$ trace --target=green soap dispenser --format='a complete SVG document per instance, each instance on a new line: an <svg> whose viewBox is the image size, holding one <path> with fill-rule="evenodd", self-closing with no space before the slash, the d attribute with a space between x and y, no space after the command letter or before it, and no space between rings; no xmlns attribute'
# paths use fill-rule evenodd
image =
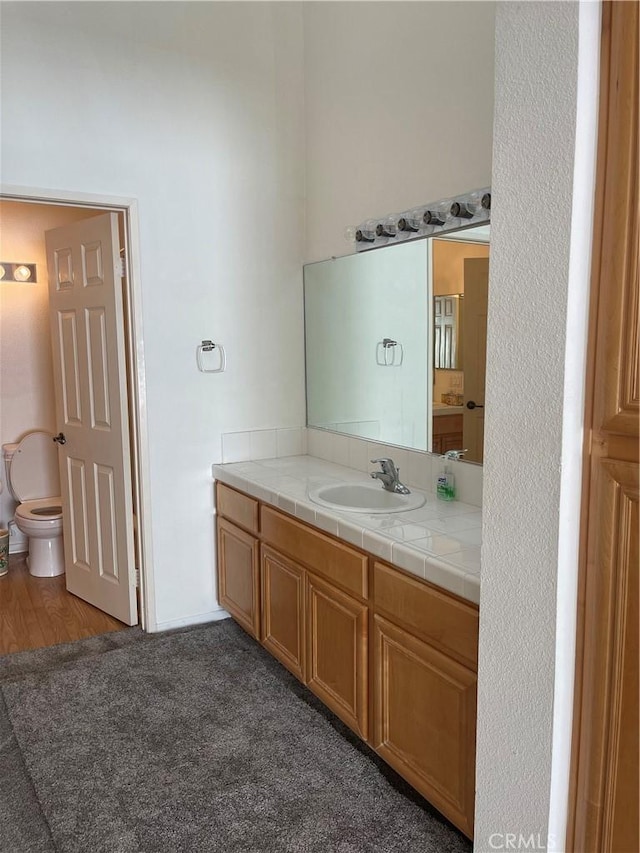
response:
<svg viewBox="0 0 640 853"><path fill-rule="evenodd" d="M444 462L442 469L437 478L436 490L437 498L446 501L453 501L456 497L455 478L453 473L449 471L448 461L460 460L466 451L464 450L450 450L440 457Z"/></svg>

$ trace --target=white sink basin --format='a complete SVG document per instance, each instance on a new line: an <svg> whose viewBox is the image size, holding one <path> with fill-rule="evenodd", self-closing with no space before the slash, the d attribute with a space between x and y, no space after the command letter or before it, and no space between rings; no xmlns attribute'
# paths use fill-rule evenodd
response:
<svg viewBox="0 0 640 853"><path fill-rule="evenodd" d="M425 501L424 496L418 493L411 493L406 495L387 491L378 483L337 483L325 485L309 490L309 499L315 503L339 511L346 511L360 513L376 514L401 512L416 509L423 505Z"/></svg>

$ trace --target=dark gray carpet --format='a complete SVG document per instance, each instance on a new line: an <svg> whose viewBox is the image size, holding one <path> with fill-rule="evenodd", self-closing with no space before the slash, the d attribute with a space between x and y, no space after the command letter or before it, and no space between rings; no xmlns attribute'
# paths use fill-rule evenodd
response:
<svg viewBox="0 0 640 853"><path fill-rule="evenodd" d="M7 853L66 851L73 853L159 853L213 851L224 853L286 853L359 853L390 851L406 853L469 853L472 845L407 787L305 689L229 619L201 628L161 635L145 635L133 630L59 647L0 658L0 850Z"/></svg>

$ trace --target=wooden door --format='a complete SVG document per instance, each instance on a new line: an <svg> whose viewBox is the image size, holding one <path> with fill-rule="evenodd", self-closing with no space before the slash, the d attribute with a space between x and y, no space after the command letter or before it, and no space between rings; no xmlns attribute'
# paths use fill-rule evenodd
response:
<svg viewBox="0 0 640 853"><path fill-rule="evenodd" d="M239 623L251 635L258 640L260 629L259 552L259 541L223 518L217 518L217 542L218 588L219 602Z"/></svg>
<svg viewBox="0 0 640 853"><path fill-rule="evenodd" d="M261 576L262 610L261 641L270 652L301 681L305 682L305 636L304 569L264 544L261 549Z"/></svg>
<svg viewBox="0 0 640 853"><path fill-rule="evenodd" d="M584 494L580 570L572 781L567 849L576 853L636 853L640 848L639 825L639 756L638 671L639 471L638 456L640 400L638 277L639 230L638 139L639 105L639 3L613 2L603 4L599 141L587 393Z"/></svg>
<svg viewBox="0 0 640 853"><path fill-rule="evenodd" d="M306 592L307 608L307 635L308 685L332 711L366 741L368 734L367 704L368 688L367 666L368 644L368 607L311 574L307 574Z"/></svg>
<svg viewBox="0 0 640 853"><path fill-rule="evenodd" d="M464 325L463 342L464 388L465 409L463 415L463 445L467 451L464 458L468 461L483 462L486 358L489 258L464 258ZM476 404L474 408L468 408L470 403Z"/></svg>
<svg viewBox="0 0 640 853"><path fill-rule="evenodd" d="M65 443L59 445L59 457L67 590L131 626L138 621L136 591L131 470L123 304L117 214L109 213L46 232L46 239L57 431L64 434Z"/></svg>
<svg viewBox="0 0 640 853"><path fill-rule="evenodd" d="M475 783L475 747L477 678L475 673L380 616L374 615L373 641L374 655L374 721L373 746L381 756L470 838L473 834Z"/></svg>

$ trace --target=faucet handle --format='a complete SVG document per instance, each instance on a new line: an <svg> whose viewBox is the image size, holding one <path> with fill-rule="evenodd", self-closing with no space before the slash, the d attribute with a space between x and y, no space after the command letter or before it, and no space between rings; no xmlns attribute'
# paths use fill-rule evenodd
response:
<svg viewBox="0 0 640 853"><path fill-rule="evenodd" d="M386 457L382 457L384 458L373 459L370 461L374 464L380 464L383 472L392 474L396 475L399 469L396 469L394 461L390 458Z"/></svg>
<svg viewBox="0 0 640 853"><path fill-rule="evenodd" d="M461 450L449 450L444 453L443 458L454 461L460 460L467 451L465 448Z"/></svg>

